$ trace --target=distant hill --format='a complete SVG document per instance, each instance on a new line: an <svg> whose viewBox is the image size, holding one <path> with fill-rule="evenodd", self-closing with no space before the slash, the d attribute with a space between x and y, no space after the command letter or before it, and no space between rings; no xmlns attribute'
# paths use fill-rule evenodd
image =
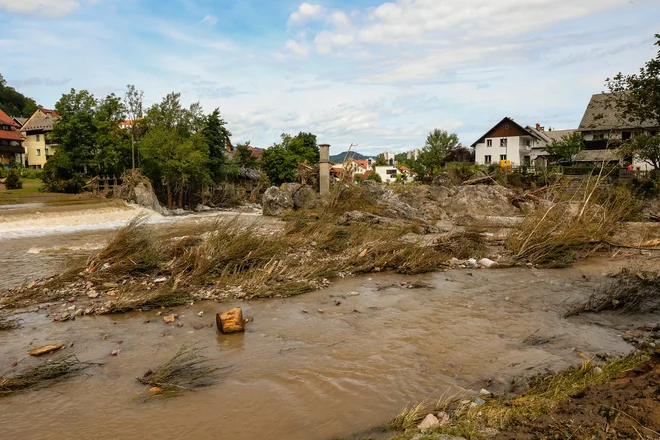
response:
<svg viewBox="0 0 660 440"><path fill-rule="evenodd" d="M347 151L346 151L329 157L330 161L334 163L342 163L349 152ZM356 160L361 160L366 159L370 156L366 156L356 152L351 152L349 153L353 156L351 157Z"/></svg>
<svg viewBox="0 0 660 440"><path fill-rule="evenodd" d="M10 117L30 117L37 109L37 103L32 99L25 96L8 85L1 74L0 77L0 109L7 113Z"/></svg>

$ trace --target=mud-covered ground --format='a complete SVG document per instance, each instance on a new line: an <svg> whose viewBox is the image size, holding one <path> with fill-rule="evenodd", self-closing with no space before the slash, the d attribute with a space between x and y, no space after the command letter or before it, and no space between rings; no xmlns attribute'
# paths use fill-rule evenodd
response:
<svg viewBox="0 0 660 440"><path fill-rule="evenodd" d="M660 438L660 355L655 355L648 361L631 370L625 372L614 380L588 389L584 392L564 402L554 411L535 420L522 422L511 429L498 433L494 438L498 440L513 439L627 439Z"/></svg>

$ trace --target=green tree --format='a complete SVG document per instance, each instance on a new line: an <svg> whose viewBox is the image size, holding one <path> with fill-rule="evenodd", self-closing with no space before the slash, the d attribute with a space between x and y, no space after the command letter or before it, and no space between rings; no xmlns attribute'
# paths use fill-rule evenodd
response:
<svg viewBox="0 0 660 440"><path fill-rule="evenodd" d="M319 157L319 150L316 141L316 136L310 133L301 132L293 137L288 134L281 134L281 143L264 150L262 157L262 168L269 178L272 183L278 184L295 181L297 172L298 164L306 162L312 164L318 163Z"/></svg>
<svg viewBox="0 0 660 440"><path fill-rule="evenodd" d="M623 157L633 157L649 164L656 170L660 169L660 136L652 136L648 134L640 134L635 136L629 141L623 144L620 152Z"/></svg>
<svg viewBox="0 0 660 440"><path fill-rule="evenodd" d="M372 164L373 167L378 166L385 166L389 165L388 162L384 153L382 153L377 156L375 161Z"/></svg>
<svg viewBox="0 0 660 440"><path fill-rule="evenodd" d="M42 180L44 184L44 189L49 192L79 193L85 184L83 177L75 169L74 163L65 151L60 149L45 163L42 174Z"/></svg>
<svg viewBox="0 0 660 440"><path fill-rule="evenodd" d="M374 181L379 182L377 183L382 183L382 179L379 174L378 175L375 171L368 175L367 180Z"/></svg>
<svg viewBox="0 0 660 440"><path fill-rule="evenodd" d="M231 148L231 134L226 127L226 122L221 118L219 109L217 107L211 114L207 116L206 121L202 132L208 146L209 154L209 162L210 172L213 180L217 183L226 178L228 173L227 160L227 147Z"/></svg>
<svg viewBox="0 0 660 440"><path fill-rule="evenodd" d="M252 151L250 148L250 141L245 142L237 144L236 149L236 153L234 159L236 163L240 166L248 168L255 168L257 165L257 159L253 156Z"/></svg>
<svg viewBox="0 0 660 440"><path fill-rule="evenodd" d="M29 117L37 110L38 106L34 100L23 95L12 87L8 86L6 81L1 74L0 77L0 110L2 110L10 116L15 117Z"/></svg>
<svg viewBox="0 0 660 440"><path fill-rule="evenodd" d="M131 139L131 168L135 170L136 162L136 151L135 146L142 132L142 126L141 121L144 116L143 101L144 91L138 91L134 85L128 85L124 100L127 116L132 122L129 128Z"/></svg>
<svg viewBox="0 0 660 440"><path fill-rule="evenodd" d="M84 169L87 173L87 167L94 163L96 156L96 133L95 114L97 103L93 95L85 90L78 92L72 88L69 94L64 94L56 104L56 111L60 114L60 118L55 121L52 132L50 134L50 140L58 145L58 149L66 153L76 169Z"/></svg>
<svg viewBox="0 0 660 440"><path fill-rule="evenodd" d="M296 179L296 173L299 162L298 158L291 153L283 145L275 145L263 151L262 160L262 168L267 175L271 183L278 185L288 182L294 182Z"/></svg>
<svg viewBox="0 0 660 440"><path fill-rule="evenodd" d="M95 156L92 163L95 169L102 174L110 174L121 175L126 169L132 165L130 161L131 157L131 146L129 142L129 134L120 128L120 123L126 118L125 108L120 98L111 93L104 99L98 102L98 105L94 113L95 137Z"/></svg>
<svg viewBox="0 0 660 440"><path fill-rule="evenodd" d="M441 170L445 163L448 155L450 151L459 147L460 145L458 137L455 133L450 133L445 130L436 129L432 130L428 135L424 146L419 155L418 161L423 167L425 175L434 175Z"/></svg>
<svg viewBox="0 0 660 440"><path fill-rule="evenodd" d="M148 177L153 181L165 187L168 208L172 208L174 204L174 197L178 195L177 205L182 208L184 195L192 191L198 186L209 183L209 151L205 136L203 132L205 118L198 103L193 104L187 109L180 104L180 93L170 93L159 103L155 104L147 111L146 124L149 128L141 142L141 148L143 160L143 169Z"/></svg>
<svg viewBox="0 0 660 440"><path fill-rule="evenodd" d="M546 148L547 153L556 159L572 160L574 156L584 149L584 140L581 132L576 131L572 133L563 135L560 140L553 140L552 144L547 147Z"/></svg>
<svg viewBox="0 0 660 440"><path fill-rule="evenodd" d="M660 121L660 49L655 58L647 62L637 74L627 75L620 73L611 79L606 79L606 84L612 94L612 103L619 111L619 116L634 125L640 125L644 122L655 121ZM655 34L656 41L655 45L660 46L660 34Z"/></svg>

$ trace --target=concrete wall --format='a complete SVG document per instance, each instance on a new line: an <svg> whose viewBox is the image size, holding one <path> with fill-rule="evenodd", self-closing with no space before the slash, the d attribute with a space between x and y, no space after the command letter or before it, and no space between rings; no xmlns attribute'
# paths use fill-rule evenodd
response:
<svg viewBox="0 0 660 440"><path fill-rule="evenodd" d="M376 166L374 169L384 183L391 183L396 181L396 175L401 173L396 167L392 166Z"/></svg>

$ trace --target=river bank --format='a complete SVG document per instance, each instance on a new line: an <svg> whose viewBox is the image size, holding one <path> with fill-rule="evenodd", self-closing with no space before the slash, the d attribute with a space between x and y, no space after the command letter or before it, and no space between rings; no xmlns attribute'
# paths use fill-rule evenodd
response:
<svg viewBox="0 0 660 440"><path fill-rule="evenodd" d="M118 315L79 317L74 321L53 324L50 314L70 305L53 305L46 310L27 310L21 316L23 328L0 334L0 371L13 372L38 361L26 355L28 349L47 343L63 343L82 360L104 364L51 388L0 400L6 435L24 438L66 438L72 430L84 437L109 438L139 438L177 435L208 439L227 434L237 439L276 438L323 440L352 433L367 426L381 426L404 407L422 397L437 398L449 389L479 390L486 385L495 392L508 386L511 380L550 369L556 371L580 361L580 353L607 353L624 355L632 349L612 327L633 328L635 320L617 316L609 316L608 326L591 324L589 317L561 318L566 302L583 297L610 267L607 262L558 271L518 269L465 271L460 270L414 278L382 274L346 279L322 290L297 297L221 304L222 310L238 304L253 319L244 335L222 336L209 327L219 306L209 301L174 309L184 327L164 324L161 315L170 311L163 309ZM174 399L143 404L131 400L140 389L134 378L160 360L169 358L185 342L202 342L210 359L220 365L234 365L217 385ZM532 334L542 335L551 342L538 346L524 341ZM430 287L423 289L407 289L399 284L421 280ZM107 423L108 412L123 423ZM67 426L61 430L45 430L47 426ZM122 349L116 357L109 354L115 349Z"/></svg>

